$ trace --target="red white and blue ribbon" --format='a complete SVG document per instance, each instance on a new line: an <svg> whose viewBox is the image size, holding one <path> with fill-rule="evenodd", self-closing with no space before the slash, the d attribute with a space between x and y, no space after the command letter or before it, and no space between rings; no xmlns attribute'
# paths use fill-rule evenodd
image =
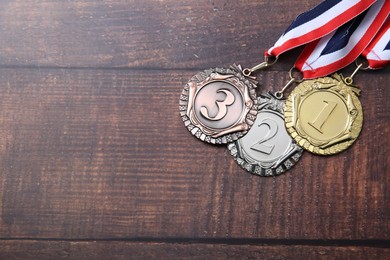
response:
<svg viewBox="0 0 390 260"><path fill-rule="evenodd" d="M304 78L308 79L325 76L334 72L352 63L367 47L376 35L388 16L390 11L390 0L365 1L341 0L337 1L333 0L326 0L313 9L299 16L279 39L273 47L266 51L266 56L277 56L286 51L308 42L306 47L296 62L295 67L302 72ZM378 39L378 47L381 47L386 39ZM371 57L374 55L372 51L369 56ZM376 53L377 49L372 50ZM386 43L385 50L388 47Z"/></svg>
<svg viewBox="0 0 390 260"><path fill-rule="evenodd" d="M378 0L365 12L342 26L333 32L316 41L309 43L305 48L300 56L297 60L295 67L302 72L304 78L313 78L325 76L334 72L350 64L359 57L378 32L389 14L390 6L390 1Z"/></svg>
<svg viewBox="0 0 390 260"><path fill-rule="evenodd" d="M390 63L390 21L389 18L382 27L376 36L367 48L363 51L362 55L367 59L368 63L370 69L379 69L384 67Z"/></svg>
<svg viewBox="0 0 390 260"><path fill-rule="evenodd" d="M370 7L371 5L375 3L375 0L326 0L307 12L300 14L287 29L274 45L274 46L265 52L266 56L277 56L289 50L320 38L330 33L360 14Z"/></svg>

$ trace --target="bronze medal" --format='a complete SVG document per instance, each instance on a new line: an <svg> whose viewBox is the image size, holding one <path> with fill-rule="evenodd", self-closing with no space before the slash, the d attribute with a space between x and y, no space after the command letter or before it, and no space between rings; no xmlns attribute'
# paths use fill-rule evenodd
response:
<svg viewBox="0 0 390 260"><path fill-rule="evenodd" d="M358 98L360 91L356 86L352 85L352 80L345 80L342 75L334 74L330 77L324 77L316 79L303 81L294 89L286 101L285 116L286 128L293 138L300 146L309 151L317 154L326 155L336 154L348 148L357 138L362 128L363 116L362 107Z"/></svg>
<svg viewBox="0 0 390 260"><path fill-rule="evenodd" d="M257 103L255 90L257 82L251 77L244 75L240 66L234 65L227 69L219 68L206 70L195 75L185 86L180 98L180 114L185 125L193 135L203 141L214 144L224 144L236 140L245 134L249 129L255 120L257 112Z"/></svg>

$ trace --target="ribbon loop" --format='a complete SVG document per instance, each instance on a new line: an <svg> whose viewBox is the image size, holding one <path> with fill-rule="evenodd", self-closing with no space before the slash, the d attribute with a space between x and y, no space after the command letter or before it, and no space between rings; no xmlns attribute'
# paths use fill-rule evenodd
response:
<svg viewBox="0 0 390 260"><path fill-rule="evenodd" d="M362 56L366 58L370 69L379 69L384 67L390 63L390 20L388 19L382 27L376 36L366 49L363 51Z"/></svg>

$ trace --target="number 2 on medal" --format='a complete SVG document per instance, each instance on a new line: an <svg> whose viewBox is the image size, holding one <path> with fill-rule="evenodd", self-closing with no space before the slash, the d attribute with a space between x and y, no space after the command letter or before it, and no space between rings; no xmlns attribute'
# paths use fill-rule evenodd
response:
<svg viewBox="0 0 390 260"><path fill-rule="evenodd" d="M251 147L251 149L267 154L271 154L275 146L276 145L267 145L263 143L265 143L271 139L276 135L278 131L278 127L277 123L273 120L269 118L265 118L267 119L262 120L258 126L259 127L263 125L267 126L269 128L267 134L260 140Z"/></svg>
<svg viewBox="0 0 390 260"><path fill-rule="evenodd" d="M200 113L205 117L210 120L215 121L219 120L226 116L227 112L227 106L229 106L233 104L235 100L235 98L234 96L229 90L225 89L221 89L217 91L217 93L222 92L226 94L226 96L224 100L222 101L216 101L216 104L218 108L218 112L216 116L214 117L210 117L208 111L209 110L205 107L204 106L200 108Z"/></svg>

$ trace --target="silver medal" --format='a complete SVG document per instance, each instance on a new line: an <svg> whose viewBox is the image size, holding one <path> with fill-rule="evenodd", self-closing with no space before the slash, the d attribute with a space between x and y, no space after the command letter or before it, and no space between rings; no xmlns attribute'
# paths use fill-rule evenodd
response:
<svg viewBox="0 0 390 260"><path fill-rule="evenodd" d="M262 176L273 176L281 174L292 167L299 159L303 150L297 145L286 131L284 117L284 101L276 99L270 92L260 96L258 100L259 106L257 117L252 127L245 136L228 145L230 152L234 157L238 164L251 173Z"/></svg>
<svg viewBox="0 0 390 260"><path fill-rule="evenodd" d="M190 132L196 137L203 141L214 144L219 144L231 142L243 136L249 129L255 120L257 112L257 102L255 90L257 82L251 77L245 77L240 66L234 65L227 69L219 68L207 70L196 74L185 86L180 99L180 114L185 125Z"/></svg>

